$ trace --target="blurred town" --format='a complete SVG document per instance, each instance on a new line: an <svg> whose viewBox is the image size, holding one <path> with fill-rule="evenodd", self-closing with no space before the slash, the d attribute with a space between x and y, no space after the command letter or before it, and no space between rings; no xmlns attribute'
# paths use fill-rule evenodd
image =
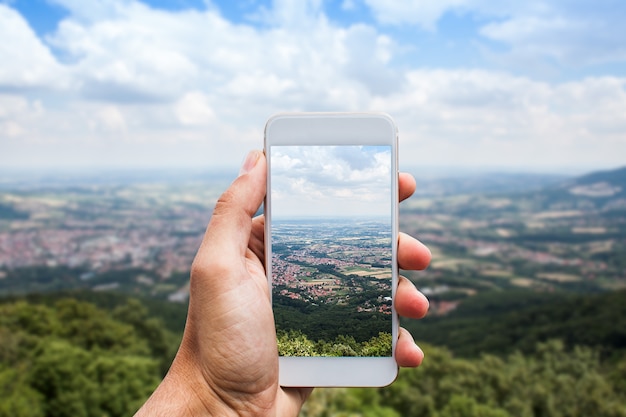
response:
<svg viewBox="0 0 626 417"><path fill-rule="evenodd" d="M432 300L434 313L444 313L456 307L460 301L481 291L517 287L550 291L556 289L587 291L622 288L626 283L626 269L623 261L626 250L626 203L620 170L600 178L554 179L532 189L517 191L521 179L510 176L510 192L502 182L495 191L444 179L432 180L417 190L419 194L401 205L401 229L422 239L433 250L433 262L425 272L405 272ZM97 290L118 290L144 294L176 301L186 301L188 272L217 197L227 185L227 180L176 184L148 183L121 185L44 186L5 188L0 193L0 293L19 293L76 287Z"/></svg>

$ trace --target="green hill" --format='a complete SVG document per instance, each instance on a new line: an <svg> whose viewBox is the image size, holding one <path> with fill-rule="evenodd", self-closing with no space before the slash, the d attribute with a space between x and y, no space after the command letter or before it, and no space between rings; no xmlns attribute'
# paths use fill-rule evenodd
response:
<svg viewBox="0 0 626 417"><path fill-rule="evenodd" d="M23 300L4 300L0 305L0 417L62 417L66 416L107 417L132 415L152 392L169 367L179 340L175 334L166 330L160 320L148 315L148 311L139 300L131 300L110 310L101 309L90 303L66 297L55 300L48 298L45 303Z"/></svg>
<svg viewBox="0 0 626 417"><path fill-rule="evenodd" d="M498 356L487 354L485 349L477 358L462 358L452 352L458 350L422 344L427 357L420 368L402 370L396 382L387 388L337 389L316 389L302 411L300 417L411 417L571 417L575 416L626 417L626 355L617 348L609 361L600 355L604 346L622 346L621 330L626 328L617 318L626 316L617 306L624 305L624 292L586 297L572 297L556 294L551 300L546 294L510 293L496 297L477 297L463 306L454 317L465 316L464 326L476 333L490 334L491 329L485 326L485 318L507 318L515 309L528 320L519 320L516 325L525 327L527 333L542 323L550 323L552 331L560 325L574 332L582 331L588 320L607 322L600 330L615 337L592 339L607 344L602 347L571 346L558 340L551 340L518 350L513 339L512 353ZM94 293L73 293L79 297L90 298L92 302L80 301L66 293L44 295L0 300L0 417L114 417L131 415L147 398L161 379L172 358L181 337L167 330L158 316L163 311L151 311L141 301L121 295ZM446 336L450 330L443 320L439 323L430 322L431 330ZM547 315L542 321L536 314L542 311Z"/></svg>
<svg viewBox="0 0 626 417"><path fill-rule="evenodd" d="M22 300L32 304L37 304L52 307L59 301L68 298L92 304L98 308L109 311L111 311L126 305L134 300L140 302L143 313L148 317L152 317L157 318L168 331L175 333L182 333L185 323L187 312L187 305L185 304L167 302L162 300L144 296L133 295L120 292L106 291L96 292L86 289L76 289L56 292L44 293L33 293L22 295L17 295L0 298L0 305Z"/></svg>
<svg viewBox="0 0 626 417"><path fill-rule="evenodd" d="M414 335L417 340L441 346L445 346L461 356L478 356L485 353L498 354L508 354L517 350L524 352L531 352L538 343L553 339L560 339L570 348L577 346L589 346L594 348L606 358L626 352L626 290L592 295L574 295L563 293L535 293L527 291L511 291L509 292L488 292L468 299L456 310L444 317L429 317L421 321L412 321L404 324Z"/></svg>

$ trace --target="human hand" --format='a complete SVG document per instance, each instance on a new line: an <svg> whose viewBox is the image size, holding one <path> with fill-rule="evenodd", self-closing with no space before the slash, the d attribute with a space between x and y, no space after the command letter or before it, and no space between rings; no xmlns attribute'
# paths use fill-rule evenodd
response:
<svg viewBox="0 0 626 417"><path fill-rule="evenodd" d="M188 317L181 345L168 374L148 401L135 416L199 416L203 415L236 416L296 416L313 388L283 388L278 385L278 360L275 330L269 289L264 267L264 216L253 217L265 197L266 161L262 151L253 151L247 157L239 176L218 200L204 238L192 266ZM428 301L407 278L401 277L396 294L395 307L399 315L411 318L421 318L427 313ZM413 237L400 233L398 247L398 262L401 269L424 269L430 262L430 251ZM408 331L400 329L396 350L396 360L400 366L413 367L421 363L423 354ZM399 174L400 201L408 198L415 191L415 181L409 174Z"/></svg>

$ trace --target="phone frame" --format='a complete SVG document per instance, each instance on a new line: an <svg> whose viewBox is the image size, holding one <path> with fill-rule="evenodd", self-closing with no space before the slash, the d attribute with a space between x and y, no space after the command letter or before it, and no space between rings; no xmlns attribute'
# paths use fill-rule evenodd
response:
<svg viewBox="0 0 626 417"><path fill-rule="evenodd" d="M365 112L363 113L285 113L272 116L266 123L264 144L267 158L267 191L264 204L265 222L265 249L266 271L271 297L272 293L272 234L271 225L272 213L271 190L271 146L342 145L386 145L391 147L391 209L392 267L392 322L390 330L392 334L392 356L384 357L307 357L279 356L279 382L281 386L300 387L377 387L389 385L397 378L398 366L395 359L396 344L398 336L398 319L394 304L398 278L397 253L398 231L398 173L397 128L392 118L384 113Z"/></svg>

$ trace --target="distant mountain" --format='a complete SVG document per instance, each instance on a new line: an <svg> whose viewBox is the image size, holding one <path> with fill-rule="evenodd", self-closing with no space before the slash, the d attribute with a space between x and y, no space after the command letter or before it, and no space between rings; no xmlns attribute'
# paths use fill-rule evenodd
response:
<svg viewBox="0 0 626 417"><path fill-rule="evenodd" d="M492 172L494 173L469 173L465 175L457 175L438 177L432 177L414 174L417 182L416 196L432 196L436 197L456 195L481 194L519 193L539 190L562 183L570 178L564 175L550 174L516 173Z"/></svg>
<svg viewBox="0 0 626 417"><path fill-rule="evenodd" d="M531 203L532 210L558 210L562 211L573 210L580 212L598 211L603 212L619 210L620 212L626 210L626 166L618 169L594 172L577 177L562 180L552 185L548 185L538 190L521 193L507 193L511 197Z"/></svg>
<svg viewBox="0 0 626 417"><path fill-rule="evenodd" d="M624 167L612 170L606 170L594 172L580 177L575 181L579 184L591 184L601 182L606 182L610 183L614 185L622 186L626 186L626 166Z"/></svg>
<svg viewBox="0 0 626 417"><path fill-rule="evenodd" d="M578 196L603 199L621 197L626 197L626 166L618 169L612 170L594 172L563 183L563 187L567 189L570 194Z"/></svg>
<svg viewBox="0 0 626 417"><path fill-rule="evenodd" d="M416 197L443 197L463 195L479 195L487 198L502 196L513 199L519 203L525 202L529 203L533 210L595 210L616 207L626 208L626 167L616 169L592 172L578 177L567 177L562 175L548 174L516 173L501 173L481 174L473 173L463 176L437 177L426 177L415 175L417 183Z"/></svg>

